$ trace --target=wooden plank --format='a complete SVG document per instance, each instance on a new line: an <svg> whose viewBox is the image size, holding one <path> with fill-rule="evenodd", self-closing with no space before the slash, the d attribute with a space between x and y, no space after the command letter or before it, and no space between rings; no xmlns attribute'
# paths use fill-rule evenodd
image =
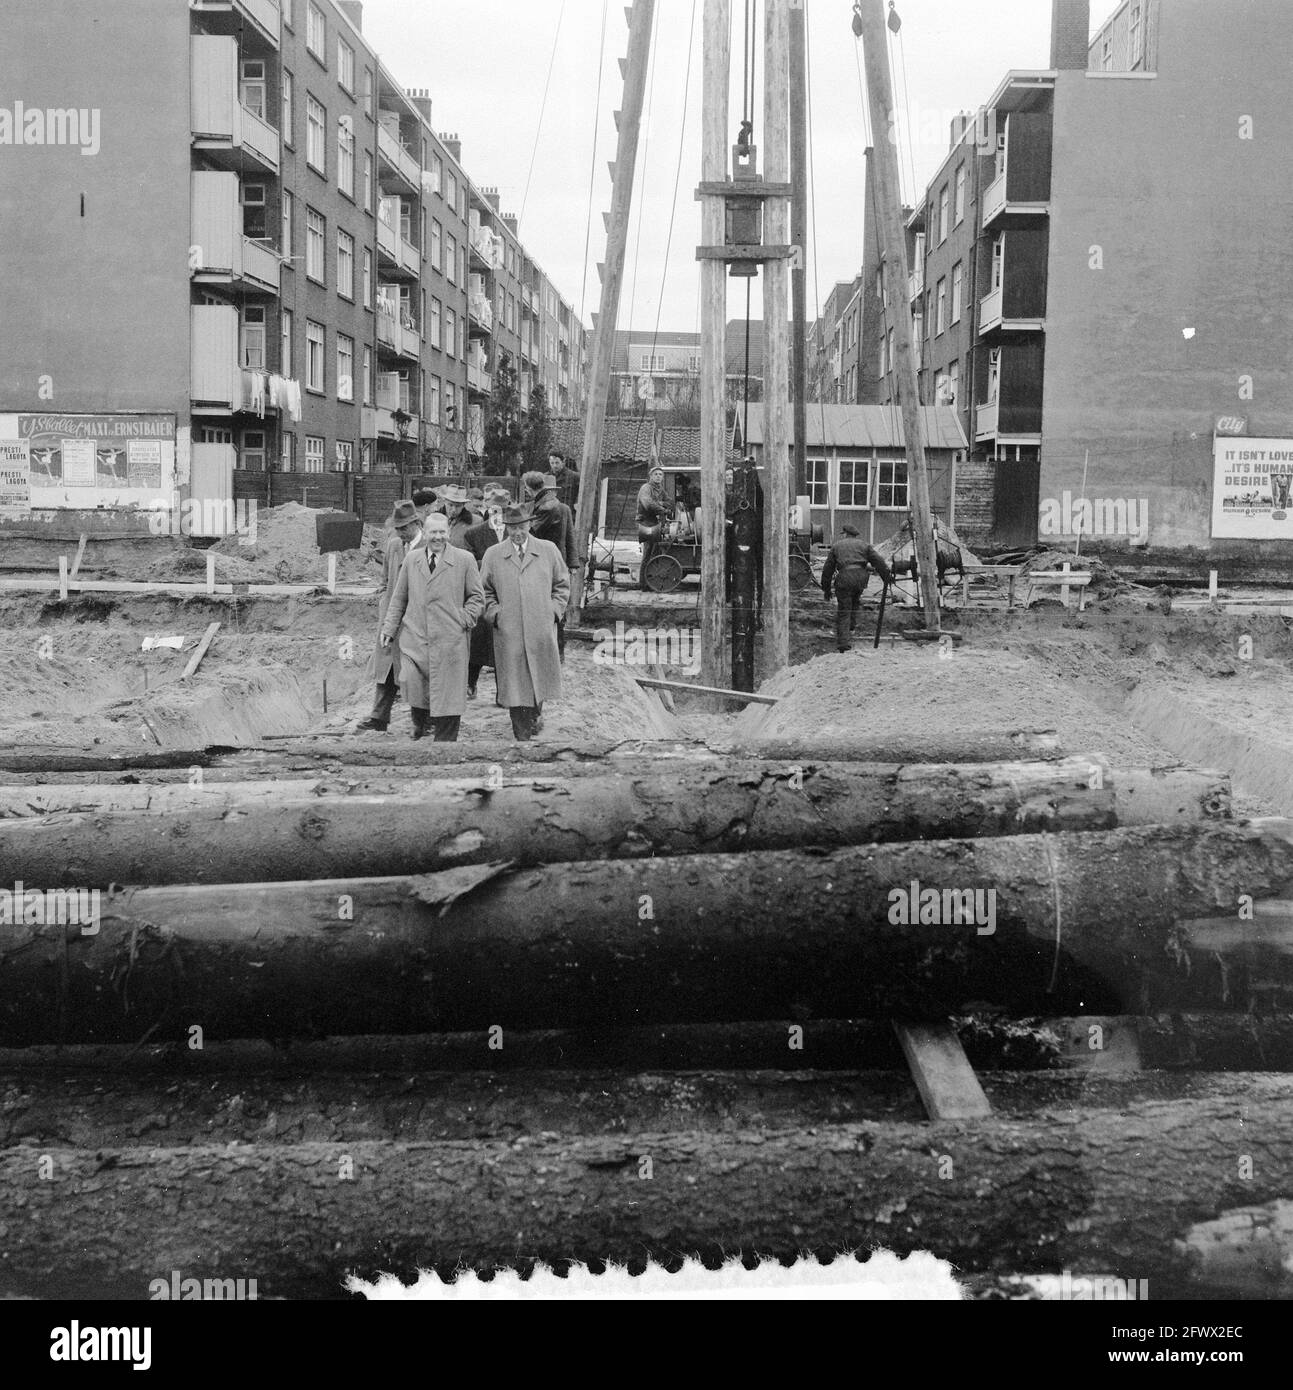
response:
<svg viewBox="0 0 1293 1390"><path fill-rule="evenodd" d="M219 621L209 624L199 645L191 657L182 674L181 679L185 679L191 676L196 672L221 625Z"/></svg>
<svg viewBox="0 0 1293 1390"><path fill-rule="evenodd" d="M66 554L59 557L59 571L58 588L60 601L66 602L68 598L68 564Z"/></svg>
<svg viewBox="0 0 1293 1390"><path fill-rule="evenodd" d="M715 695L748 703L773 705L778 702L776 697L715 687L673 681L647 676L639 676L634 678L639 685L647 688Z"/></svg>
<svg viewBox="0 0 1293 1390"><path fill-rule="evenodd" d="M88 537L87 533L82 532L80 536L76 553L69 572L69 577L75 577L79 570L86 549Z"/></svg>
<svg viewBox="0 0 1293 1390"><path fill-rule="evenodd" d="M949 1024L913 1025L894 1023L895 1031L930 1120L974 1119L991 1116L991 1106L965 1054L959 1038Z"/></svg>

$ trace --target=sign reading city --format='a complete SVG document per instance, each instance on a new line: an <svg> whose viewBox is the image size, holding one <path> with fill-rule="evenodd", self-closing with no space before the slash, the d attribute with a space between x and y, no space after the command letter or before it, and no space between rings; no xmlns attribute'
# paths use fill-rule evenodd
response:
<svg viewBox="0 0 1293 1390"><path fill-rule="evenodd" d="M1293 506L1289 500L1293 489L1293 440L1218 435L1214 441L1214 478L1211 534L1213 538L1293 539Z"/></svg>

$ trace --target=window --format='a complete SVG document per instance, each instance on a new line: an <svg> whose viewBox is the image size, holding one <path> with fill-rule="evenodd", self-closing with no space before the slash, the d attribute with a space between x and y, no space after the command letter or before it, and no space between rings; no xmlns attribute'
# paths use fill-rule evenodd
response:
<svg viewBox="0 0 1293 1390"><path fill-rule="evenodd" d="M363 177L363 204L365 211L371 213L373 202L373 163L371 153L365 152L364 156Z"/></svg>
<svg viewBox="0 0 1293 1390"><path fill-rule="evenodd" d="M991 348L988 354L987 397L985 404L993 404L997 403L999 396L1000 373L1001 365L1001 348Z"/></svg>
<svg viewBox="0 0 1293 1390"><path fill-rule="evenodd" d="M432 219L430 236L431 248L431 265L438 273L442 268L442 229L439 221Z"/></svg>
<svg viewBox="0 0 1293 1390"><path fill-rule="evenodd" d="M829 507L829 486L828 461L824 458L809 458L806 462L807 470L806 477L810 507Z"/></svg>
<svg viewBox="0 0 1293 1390"><path fill-rule="evenodd" d="M950 391L950 378L948 372L940 371L936 374L935 383L935 405L946 405L950 403L949 397Z"/></svg>
<svg viewBox="0 0 1293 1390"><path fill-rule="evenodd" d="M641 370L647 372L662 372L666 370L666 360L664 355L641 354Z"/></svg>
<svg viewBox="0 0 1293 1390"><path fill-rule="evenodd" d="M963 280L963 264L958 262L953 268L952 273L951 316L951 323L960 322L962 310Z"/></svg>
<svg viewBox="0 0 1293 1390"><path fill-rule="evenodd" d="M263 60L244 60L241 65L241 76L239 96L241 104L262 120L267 119L267 90L265 64Z"/></svg>
<svg viewBox="0 0 1293 1390"><path fill-rule="evenodd" d="M347 92L354 93L355 89L355 53L352 47L339 35L337 48L338 82Z"/></svg>
<svg viewBox="0 0 1293 1390"><path fill-rule="evenodd" d="M372 68L364 68L364 87L363 100L366 112L371 117L375 115L376 107L376 98L374 76Z"/></svg>
<svg viewBox="0 0 1293 1390"><path fill-rule="evenodd" d="M363 286L363 304L366 309L373 309L372 282L372 250L366 247L363 254L363 266L362 270Z"/></svg>
<svg viewBox="0 0 1293 1390"><path fill-rule="evenodd" d="M325 283L324 249L326 226L325 218L314 209L307 207L307 233L306 276L321 284Z"/></svg>
<svg viewBox="0 0 1293 1390"><path fill-rule="evenodd" d="M838 507L857 508L867 508L869 504L870 474L870 460L865 459L857 460L840 459L839 464L839 479L837 491L837 503Z"/></svg>
<svg viewBox="0 0 1293 1390"><path fill-rule="evenodd" d="M1113 66L1113 38L1111 32L1107 32L1103 37L1101 62L1103 70L1111 70Z"/></svg>
<svg viewBox="0 0 1293 1390"><path fill-rule="evenodd" d="M305 444L305 464L304 471L310 473L323 473L324 441L322 437L306 435Z"/></svg>
<svg viewBox="0 0 1293 1390"><path fill-rule="evenodd" d="M459 195L458 214L463 221L467 221L467 205L466 184L464 180L460 188Z"/></svg>
<svg viewBox="0 0 1293 1390"><path fill-rule="evenodd" d="M467 319L466 315L460 315L458 321L458 355L464 362L467 358Z"/></svg>
<svg viewBox="0 0 1293 1390"><path fill-rule="evenodd" d="M307 319L306 332L307 356L306 361L306 385L309 390L322 393L325 389L325 375L324 354L325 332L323 325Z"/></svg>
<svg viewBox="0 0 1293 1390"><path fill-rule="evenodd" d="M354 280L355 244L353 236L339 229L337 235L337 293L344 298L354 300Z"/></svg>
<svg viewBox="0 0 1293 1390"><path fill-rule="evenodd" d="M326 20L321 8L311 0L308 6L307 19L307 46L311 53L326 66Z"/></svg>
<svg viewBox="0 0 1293 1390"><path fill-rule="evenodd" d="M889 370L887 337L882 334L880 349L880 363L879 370L881 379L885 377Z"/></svg>
<svg viewBox="0 0 1293 1390"><path fill-rule="evenodd" d="M293 362L293 338L294 316L291 310L284 308L281 312L280 319L281 335L280 358L280 374L286 378L291 378L293 374L292 366Z"/></svg>
<svg viewBox="0 0 1293 1390"><path fill-rule="evenodd" d="M891 328L887 331L886 340L889 361L891 370L896 370L895 341L895 330Z"/></svg>
<svg viewBox="0 0 1293 1390"><path fill-rule="evenodd" d="M428 322L428 333L431 346L437 349L441 348L441 325L442 305L440 300L432 298L430 302L430 312Z"/></svg>
<svg viewBox="0 0 1293 1390"><path fill-rule="evenodd" d="M465 242L459 249L459 277L458 282L461 286L466 287L468 283L468 254Z"/></svg>
<svg viewBox="0 0 1293 1390"><path fill-rule="evenodd" d="M993 244L991 281L992 293L1002 290L1004 259L1004 233L995 239Z"/></svg>
<svg viewBox="0 0 1293 1390"><path fill-rule="evenodd" d="M290 29L294 27L293 14L293 0L280 0L280 6L283 23Z"/></svg>
<svg viewBox="0 0 1293 1390"><path fill-rule="evenodd" d="M947 307L947 285L946 278L942 278L937 282L936 299L936 316L935 335L943 333L947 325L946 315Z"/></svg>
<svg viewBox="0 0 1293 1390"><path fill-rule="evenodd" d="M457 322L455 312L447 307L444 317L445 340L444 349L448 356L454 356L457 333Z"/></svg>
<svg viewBox="0 0 1293 1390"><path fill-rule="evenodd" d="M240 467L247 470L264 472L266 464L266 436L263 430L251 431L243 431L239 463Z"/></svg>
<svg viewBox="0 0 1293 1390"><path fill-rule="evenodd" d="M335 471L350 471L353 467L353 443L349 441L337 441L335 446L336 452L336 458Z"/></svg>
<svg viewBox="0 0 1293 1390"><path fill-rule="evenodd" d="M337 174L339 191L353 198L355 178L355 136L352 117L343 114L338 121L338 167Z"/></svg>
<svg viewBox="0 0 1293 1390"><path fill-rule="evenodd" d="M363 367L362 396L362 404L370 407L373 403L373 372L372 349L366 345L363 349L362 362Z"/></svg>
<svg viewBox="0 0 1293 1390"><path fill-rule="evenodd" d="M325 149L326 129L326 112L322 104L312 95L307 93L307 162L326 177L326 153Z"/></svg>
<svg viewBox="0 0 1293 1390"><path fill-rule="evenodd" d="M878 464L877 489L877 509L905 510L909 507L908 492L907 464L905 460L880 460Z"/></svg>
<svg viewBox="0 0 1293 1390"><path fill-rule="evenodd" d="M283 69L281 79L282 102L281 135L285 144L291 147L294 143L294 82L293 75L289 70Z"/></svg>
<svg viewBox="0 0 1293 1390"><path fill-rule="evenodd" d="M965 211L966 169L963 165L958 168L955 178L954 213L954 224L959 225L964 219Z"/></svg>
<svg viewBox="0 0 1293 1390"><path fill-rule="evenodd" d="M447 176L446 187L446 200L451 210L457 207L457 179L451 171Z"/></svg>
<svg viewBox="0 0 1293 1390"><path fill-rule="evenodd" d="M339 333L337 337L337 394L339 399L345 401L353 401L354 397L354 339Z"/></svg>
<svg viewBox="0 0 1293 1390"><path fill-rule="evenodd" d="M949 397L947 404L953 407L957 407L959 403L959 387L960 365L959 360L952 362L949 371Z"/></svg>
<svg viewBox="0 0 1293 1390"><path fill-rule="evenodd" d="M281 194L282 202L282 232L281 249L283 257L291 264L294 248L294 197L289 190L283 189Z"/></svg>
<svg viewBox="0 0 1293 1390"><path fill-rule="evenodd" d="M248 305L243 308L242 317L240 353L242 366L262 371L266 369L266 312L264 306L256 305Z"/></svg>
<svg viewBox="0 0 1293 1390"><path fill-rule="evenodd" d="M939 244L946 240L948 233L948 218L949 208L948 187L945 185L940 192L939 199Z"/></svg>
<svg viewBox="0 0 1293 1390"><path fill-rule="evenodd" d="M1130 17L1130 64L1133 69L1139 64L1144 55L1144 31L1142 5L1138 3L1132 5Z"/></svg>
<svg viewBox="0 0 1293 1390"><path fill-rule="evenodd" d="M427 378L424 400L423 414L426 419L433 424L439 424L441 417L441 383L440 378L433 375Z"/></svg>
<svg viewBox="0 0 1293 1390"><path fill-rule="evenodd" d="M261 183L245 183L240 186L244 237L256 240L267 240L266 186Z"/></svg>
<svg viewBox="0 0 1293 1390"><path fill-rule="evenodd" d="M289 472L295 471L295 435L290 432L282 432L280 440L280 469Z"/></svg>
<svg viewBox="0 0 1293 1390"><path fill-rule="evenodd" d="M443 164L439 155L434 153L431 155L430 174L431 190L438 195L442 192L443 170Z"/></svg>
<svg viewBox="0 0 1293 1390"><path fill-rule="evenodd" d="M457 243L455 237L451 234L445 234L445 265L444 272L450 284L456 284Z"/></svg>

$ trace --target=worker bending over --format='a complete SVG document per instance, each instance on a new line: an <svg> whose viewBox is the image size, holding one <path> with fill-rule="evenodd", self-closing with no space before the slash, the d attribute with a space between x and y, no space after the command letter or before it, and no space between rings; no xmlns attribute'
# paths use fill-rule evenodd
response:
<svg viewBox="0 0 1293 1390"><path fill-rule="evenodd" d="M821 583L824 595L829 601L833 586L837 604L836 627L836 643L838 651L845 652L851 649L851 634L855 627L861 598L867 584L869 569L875 568L886 585L893 582L893 574L885 560L873 546L862 540L856 527L846 523L841 528L843 535L831 545L822 574Z"/></svg>

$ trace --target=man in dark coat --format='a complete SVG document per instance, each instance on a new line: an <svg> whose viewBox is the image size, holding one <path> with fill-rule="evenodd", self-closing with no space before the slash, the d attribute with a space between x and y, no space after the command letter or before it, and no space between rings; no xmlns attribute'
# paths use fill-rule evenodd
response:
<svg viewBox="0 0 1293 1390"><path fill-rule="evenodd" d="M383 644L380 639L382 627L405 555L413 542L421 533L421 526L415 501L404 500L397 503L391 521L391 530L385 540L383 559L383 589L379 602L378 635L373 658L373 665L377 688L372 714L356 727L360 730L387 731L399 681L399 652L397 646Z"/></svg>
<svg viewBox="0 0 1293 1390"><path fill-rule="evenodd" d="M658 549L665 521L672 518L675 510L665 497L664 484L664 468L656 461L651 465L647 482L639 490L637 498L636 518L639 540L643 547L642 559L639 571L639 587L646 588L645 573L647 565Z"/></svg>
<svg viewBox="0 0 1293 1390"><path fill-rule="evenodd" d="M869 544L861 540L856 527L846 523L841 528L843 535L831 545L823 570L821 582L825 598L830 599L833 586L837 602L836 631L837 650L844 652L851 649L851 633L855 626L861 598L867 584L869 568L875 568L885 584L893 583L893 574L883 557Z"/></svg>
<svg viewBox="0 0 1293 1390"><path fill-rule="evenodd" d="M493 486L485 493L482 503L485 513L484 519L468 529L464 535L464 542L475 558L479 568L483 569L486 550L506 539L506 529L502 520L503 511L512 501L506 489ZM486 667L495 668L492 623L481 620L472 630L469 658L467 698L471 700L477 699L477 684L481 671Z"/></svg>
<svg viewBox="0 0 1293 1390"><path fill-rule="evenodd" d="M469 509L467 492L456 486L451 485L439 488L439 500L449 521L449 534L450 544L465 549L463 537L468 528L476 524L480 518Z"/></svg>
<svg viewBox="0 0 1293 1390"><path fill-rule="evenodd" d="M555 450L548 453L548 473L554 477L557 499L574 511L577 506L580 481L578 471L570 469L563 454Z"/></svg>
<svg viewBox="0 0 1293 1390"><path fill-rule="evenodd" d="M558 496L558 483L554 475L530 471L523 476L526 498L531 503L534 512L531 535L549 541L557 546L569 570L574 571L579 567L580 561L575 535L575 520L570 507L564 504ZM558 625L558 647L560 656L564 662L565 621L564 616Z"/></svg>
<svg viewBox="0 0 1293 1390"><path fill-rule="evenodd" d="M527 506L512 506L503 511L508 540L486 550L481 579L485 596L484 620L493 625L496 662L497 704L508 709L515 738L525 742L541 731L543 702L551 698L559 698L562 690L561 665L556 637L557 623L564 616L570 593L569 570L556 546L530 535L531 509Z"/></svg>

